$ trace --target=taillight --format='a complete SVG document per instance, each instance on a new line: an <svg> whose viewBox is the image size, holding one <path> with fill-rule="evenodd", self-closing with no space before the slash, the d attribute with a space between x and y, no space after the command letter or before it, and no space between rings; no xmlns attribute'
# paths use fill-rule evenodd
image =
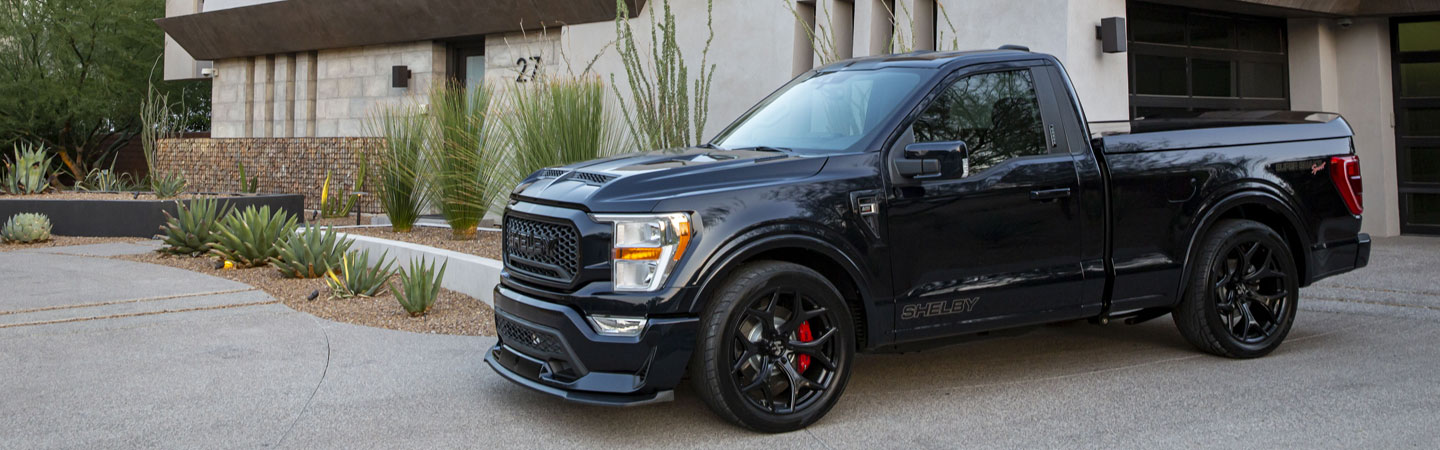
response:
<svg viewBox="0 0 1440 450"><path fill-rule="evenodd" d="M1332 180L1339 191L1346 205L1352 214L1359 215L1363 212L1363 191L1360 165L1357 155L1331 157L1330 163L1330 173Z"/></svg>

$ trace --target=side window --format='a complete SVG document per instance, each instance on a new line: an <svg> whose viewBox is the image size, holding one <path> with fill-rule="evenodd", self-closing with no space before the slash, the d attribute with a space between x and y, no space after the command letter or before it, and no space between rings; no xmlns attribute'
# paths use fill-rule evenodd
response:
<svg viewBox="0 0 1440 450"><path fill-rule="evenodd" d="M978 74L958 80L944 91L932 104L925 109L913 125L916 142L964 141L970 150L970 166L972 172L979 172L1012 158L1046 154L1040 109L1031 71L1023 70Z"/></svg>

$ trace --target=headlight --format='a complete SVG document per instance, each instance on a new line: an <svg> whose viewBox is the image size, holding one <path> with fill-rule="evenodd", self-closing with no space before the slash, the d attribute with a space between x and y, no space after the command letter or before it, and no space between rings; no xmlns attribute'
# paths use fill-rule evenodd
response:
<svg viewBox="0 0 1440 450"><path fill-rule="evenodd" d="M683 255L693 235L689 213L673 213L653 215L609 214L593 215L595 221L613 223L612 279L616 291L649 292L658 290Z"/></svg>

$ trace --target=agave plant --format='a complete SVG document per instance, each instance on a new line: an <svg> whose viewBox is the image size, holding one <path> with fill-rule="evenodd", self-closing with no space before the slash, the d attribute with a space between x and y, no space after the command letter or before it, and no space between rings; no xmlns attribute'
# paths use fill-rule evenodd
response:
<svg viewBox="0 0 1440 450"><path fill-rule="evenodd" d="M424 152L427 136L427 118L414 108L401 106L383 109L366 123L372 134L385 137L378 152L380 186L378 194L379 203L391 222L393 231L400 232L409 232L419 218L426 194L424 162Z"/></svg>
<svg viewBox="0 0 1440 450"><path fill-rule="evenodd" d="M271 258L271 263L283 276L293 278L317 278L341 265L343 256L353 244L353 240L341 237L332 227L311 227L280 240L277 246L277 256Z"/></svg>
<svg viewBox="0 0 1440 450"><path fill-rule="evenodd" d="M48 156L45 146L34 146L22 143L16 145L13 149L13 158L5 164L6 168L4 177L0 181L0 190L16 195L26 195L43 193L49 186L49 179L53 166L53 156Z"/></svg>
<svg viewBox="0 0 1440 450"><path fill-rule="evenodd" d="M233 211L223 219L210 253L239 267L259 267L268 264L270 260L279 256L278 245L281 240L294 234L297 221L296 217L278 209L272 212L269 206L256 207L251 206L241 211Z"/></svg>
<svg viewBox="0 0 1440 450"><path fill-rule="evenodd" d="M343 257L338 271L333 269L327 273L326 283L330 290L333 298L372 297L378 295L384 288L388 280L395 274L394 261L388 259L388 251L382 254L375 264L370 263L370 253L367 249L359 252L350 252Z"/></svg>
<svg viewBox="0 0 1440 450"><path fill-rule="evenodd" d="M358 201L358 197L347 190L342 186L336 186L335 193L331 196L331 173L327 171L321 194L320 209L322 218L339 218L348 216ZM367 160L362 151L359 158L355 180L352 185L355 191L363 190L364 179L366 175Z"/></svg>
<svg viewBox="0 0 1440 450"><path fill-rule="evenodd" d="M150 182L151 189L157 199L171 199L179 196L186 188L188 184L183 174L176 172L169 172L167 173L152 175Z"/></svg>
<svg viewBox="0 0 1440 450"><path fill-rule="evenodd" d="M219 218L226 215L226 211L219 207L219 201L215 199L199 199L186 202L176 201L177 214L171 217L166 210L167 223L161 228L165 235L163 240L164 246L159 251L164 253L194 257L210 253L218 239Z"/></svg>
<svg viewBox="0 0 1440 450"><path fill-rule="evenodd" d="M423 315L430 310L438 297L448 261L441 266L437 273L433 262L428 263L421 259L410 261L408 270L402 271L398 274L398 284L392 283L390 288L403 308L414 318Z"/></svg>
<svg viewBox="0 0 1440 450"><path fill-rule="evenodd" d="M35 213L23 213L12 216L0 229L0 240L9 243L27 243L44 242L51 238L52 223L46 215Z"/></svg>

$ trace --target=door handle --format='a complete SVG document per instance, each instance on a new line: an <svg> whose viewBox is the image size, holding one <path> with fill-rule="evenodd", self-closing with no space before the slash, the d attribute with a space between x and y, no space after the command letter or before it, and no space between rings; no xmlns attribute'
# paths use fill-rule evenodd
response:
<svg viewBox="0 0 1440 450"><path fill-rule="evenodd" d="M1030 199L1036 201L1047 201L1070 197L1071 193L1071 188L1059 188L1061 189L1039 190L1030 192Z"/></svg>

